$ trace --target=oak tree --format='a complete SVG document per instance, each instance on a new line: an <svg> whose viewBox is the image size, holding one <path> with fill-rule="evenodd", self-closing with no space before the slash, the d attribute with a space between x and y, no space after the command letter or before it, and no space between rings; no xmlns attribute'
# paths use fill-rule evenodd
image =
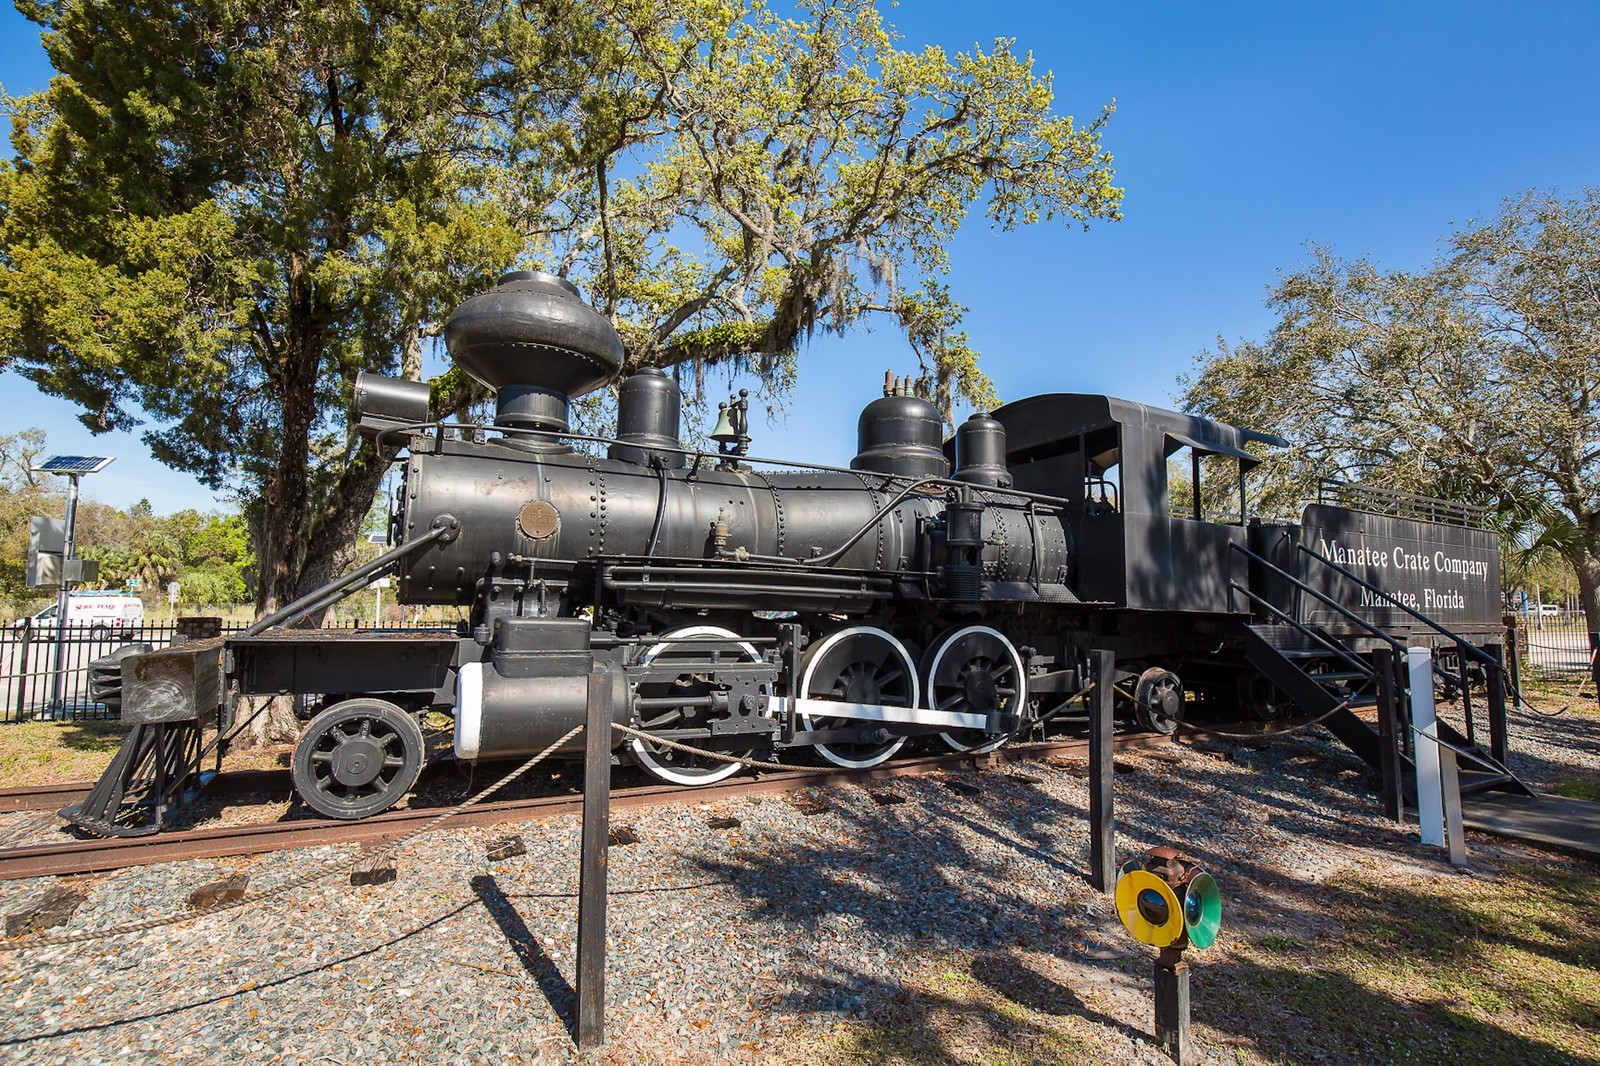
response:
<svg viewBox="0 0 1600 1066"><path fill-rule="evenodd" d="M420 376L424 349L449 307L511 265L537 266L576 280L625 337L627 366L746 367L780 399L806 336L884 316L898 324L923 366L923 387L946 405L994 400L945 279L948 242L973 208L1001 229L1053 218L1080 224L1118 217L1120 197L1101 138L1109 108L1082 125L1054 112L1051 81L1007 40L961 53L903 49L870 0L807 0L782 13L749 0L540 0L431 0L238 5L225 0L163 0L134 8L101 0L23 0L58 74L43 93L10 101L16 157L0 169L0 361L81 406L94 429L137 426L158 458L244 497L255 525L261 609L277 606L342 567L382 474L371 450L346 430L343 413L357 369ZM448 415L476 397L472 385L450 372L435 382L436 415Z"/></svg>
<svg viewBox="0 0 1600 1066"><path fill-rule="evenodd" d="M1182 397L1186 409L1282 433L1293 446L1274 461L1266 507L1281 511L1313 493L1318 476L1330 475L1481 504L1494 510L1510 546L1547 547L1563 556L1576 572L1583 606L1593 631L1600 616L1600 190L1591 189L1569 199L1529 191L1506 202L1496 217L1467 225L1451 236L1447 251L1422 271L1383 270L1368 259L1345 260L1316 248L1307 263L1281 277L1268 300L1279 319L1266 340L1225 346L1203 356Z"/></svg>

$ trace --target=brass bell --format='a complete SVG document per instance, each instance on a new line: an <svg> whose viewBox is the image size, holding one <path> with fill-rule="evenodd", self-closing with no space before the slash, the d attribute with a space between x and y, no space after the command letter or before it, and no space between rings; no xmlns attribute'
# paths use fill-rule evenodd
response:
<svg viewBox="0 0 1600 1066"><path fill-rule="evenodd" d="M731 421L728 403L723 402L719 404L719 415L716 425L710 435L710 439L726 444L732 444L740 442L740 435L734 428Z"/></svg>

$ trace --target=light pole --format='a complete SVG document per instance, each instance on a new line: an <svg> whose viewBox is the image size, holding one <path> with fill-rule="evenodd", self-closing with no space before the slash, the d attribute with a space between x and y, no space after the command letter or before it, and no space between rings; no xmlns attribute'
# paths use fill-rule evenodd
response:
<svg viewBox="0 0 1600 1066"><path fill-rule="evenodd" d="M68 480L68 491L64 525L64 540L57 605L56 642L53 668L51 710L60 710L63 705L65 642L71 586L81 580L81 566L75 556L75 523L81 477L101 471L114 460L110 457L72 456L53 456L35 471L65 476Z"/></svg>

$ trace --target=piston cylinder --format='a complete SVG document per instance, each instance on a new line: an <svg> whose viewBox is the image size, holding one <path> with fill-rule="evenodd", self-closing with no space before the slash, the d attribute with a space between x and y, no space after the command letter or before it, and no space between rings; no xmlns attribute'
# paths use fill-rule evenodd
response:
<svg viewBox="0 0 1600 1066"><path fill-rule="evenodd" d="M465 760L534 754L545 749L570 730L585 725L589 676L596 666L611 675L608 714L614 725L629 723L631 696L625 672L619 664L594 661L589 645L590 625L585 619L504 618L497 621L487 661L463 664L459 669L454 744L457 758ZM584 750L581 733L558 751L569 753Z"/></svg>

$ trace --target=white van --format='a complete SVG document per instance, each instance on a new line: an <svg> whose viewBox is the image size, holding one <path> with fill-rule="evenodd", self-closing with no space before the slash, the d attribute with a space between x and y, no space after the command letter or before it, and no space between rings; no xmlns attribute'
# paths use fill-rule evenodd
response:
<svg viewBox="0 0 1600 1066"><path fill-rule="evenodd" d="M67 622L69 629L80 634L86 628L91 639L105 639L113 635L132 637L144 624L144 606L138 595L131 592L71 592L68 599ZM18 629L29 628L35 636L53 638L56 628L57 604L53 604L28 618L18 619L13 626Z"/></svg>

